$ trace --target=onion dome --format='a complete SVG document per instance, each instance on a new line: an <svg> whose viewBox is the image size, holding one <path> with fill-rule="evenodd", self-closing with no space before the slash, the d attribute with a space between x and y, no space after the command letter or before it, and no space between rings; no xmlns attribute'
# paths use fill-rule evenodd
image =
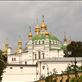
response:
<svg viewBox="0 0 82 82"><path fill-rule="evenodd" d="M37 24L35 28L36 35L37 34L41 33L40 32L40 28L38 24Z"/></svg>
<svg viewBox="0 0 82 82"><path fill-rule="evenodd" d="M18 41L18 48L21 49L22 49L22 40L20 38Z"/></svg>
<svg viewBox="0 0 82 82"><path fill-rule="evenodd" d="M40 28L38 24L38 17L36 17L36 22L37 24L35 28L35 32L37 35L40 34Z"/></svg>
<svg viewBox="0 0 82 82"><path fill-rule="evenodd" d="M17 47L16 52L17 54L22 52L22 43L21 36L19 36L18 45L18 49Z"/></svg>
<svg viewBox="0 0 82 82"><path fill-rule="evenodd" d="M47 30L45 33L46 38L47 37L49 36L49 32Z"/></svg>
<svg viewBox="0 0 82 82"><path fill-rule="evenodd" d="M29 27L30 29L30 31L28 35L29 40L32 40L32 36L31 27Z"/></svg>
<svg viewBox="0 0 82 82"><path fill-rule="evenodd" d="M29 32L29 35L27 36L32 37L32 32Z"/></svg>
<svg viewBox="0 0 82 82"><path fill-rule="evenodd" d="M40 28L41 26L41 30L47 30L47 27L44 21L44 15L43 18Z"/></svg>

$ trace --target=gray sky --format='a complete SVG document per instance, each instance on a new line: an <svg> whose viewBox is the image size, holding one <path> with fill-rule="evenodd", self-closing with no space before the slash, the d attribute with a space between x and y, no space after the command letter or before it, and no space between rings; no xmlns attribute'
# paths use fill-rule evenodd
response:
<svg viewBox="0 0 82 82"><path fill-rule="evenodd" d="M28 34L29 30L29 25L31 25L33 34L34 32L33 33L36 23L36 16L38 16L38 21L40 25L42 19L42 15L46 16L45 17L45 21L48 27L49 32L51 32L56 36L57 36L62 42L64 33L65 31L68 38L70 38L71 36L72 40L81 40L82 42L82 1L52 1L54 2L48 1L37 1L39 2L35 1L34 2L32 1L14 1L8 2L10 1L5 1L1 2L0 0L0 48L2 48L3 44L6 39L7 38L8 38L8 42L9 42L11 47L16 47L18 38L20 34L23 41L23 44L24 46L27 41Z"/></svg>

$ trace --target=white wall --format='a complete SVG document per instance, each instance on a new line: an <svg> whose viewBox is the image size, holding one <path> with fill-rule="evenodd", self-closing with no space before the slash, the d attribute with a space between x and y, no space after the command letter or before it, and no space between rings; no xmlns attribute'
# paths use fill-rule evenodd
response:
<svg viewBox="0 0 82 82"><path fill-rule="evenodd" d="M22 67L22 66L8 66L5 71L6 71L3 76L2 82L31 82L35 80L36 80L36 67L30 66L23 66L23 70L22 68L21 70L20 67ZM12 69L9 68L12 67Z"/></svg>

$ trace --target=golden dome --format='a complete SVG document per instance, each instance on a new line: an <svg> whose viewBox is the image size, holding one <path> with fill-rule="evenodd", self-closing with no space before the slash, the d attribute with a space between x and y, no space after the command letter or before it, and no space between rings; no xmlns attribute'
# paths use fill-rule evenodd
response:
<svg viewBox="0 0 82 82"><path fill-rule="evenodd" d="M35 32L40 32L40 28L38 24L37 24L35 28Z"/></svg>
<svg viewBox="0 0 82 82"><path fill-rule="evenodd" d="M40 28L41 26L41 31L42 29L47 30L47 27L44 21L44 15L43 18Z"/></svg>
<svg viewBox="0 0 82 82"><path fill-rule="evenodd" d="M32 37L32 32L29 32L29 35L27 36Z"/></svg>
<svg viewBox="0 0 82 82"><path fill-rule="evenodd" d="M19 35L18 45L22 45L21 35Z"/></svg>
<svg viewBox="0 0 82 82"><path fill-rule="evenodd" d="M49 32L46 31L45 34L47 36L49 36Z"/></svg>
<svg viewBox="0 0 82 82"><path fill-rule="evenodd" d="M18 45L22 45L22 40L18 40Z"/></svg>

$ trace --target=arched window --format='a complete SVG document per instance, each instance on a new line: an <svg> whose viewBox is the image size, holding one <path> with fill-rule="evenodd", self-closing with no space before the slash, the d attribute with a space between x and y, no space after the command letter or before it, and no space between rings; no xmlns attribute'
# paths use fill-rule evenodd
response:
<svg viewBox="0 0 82 82"><path fill-rule="evenodd" d="M50 39L50 43L51 45L51 41Z"/></svg>
<svg viewBox="0 0 82 82"><path fill-rule="evenodd" d="M45 58L44 55L44 53L42 53L43 57L43 60Z"/></svg>
<svg viewBox="0 0 82 82"><path fill-rule="evenodd" d="M43 39L42 44L44 44L44 40Z"/></svg>
<svg viewBox="0 0 82 82"><path fill-rule="evenodd" d="M40 54L40 50L38 53L39 58L38 56L39 60L41 58Z"/></svg>

